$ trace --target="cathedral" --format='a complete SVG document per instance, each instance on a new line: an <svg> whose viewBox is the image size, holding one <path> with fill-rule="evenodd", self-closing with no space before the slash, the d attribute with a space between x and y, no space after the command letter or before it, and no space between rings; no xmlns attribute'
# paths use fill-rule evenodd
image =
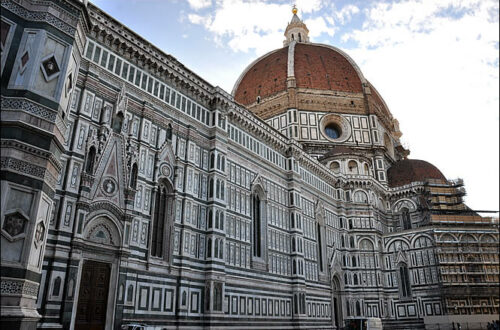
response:
<svg viewBox="0 0 500 330"><path fill-rule="evenodd" d="M294 9L281 46L252 62L241 74L231 93L212 85L87 0L1 0L1 320L6 329L125 329L133 323L150 329L359 329L366 321L379 320L384 329L451 329L451 323L478 329L499 318L499 239L498 218L482 217L463 203L464 189L462 179L450 179L428 161L412 159L400 140L402 134L386 103L350 56L334 46L311 43L308 29Z"/></svg>

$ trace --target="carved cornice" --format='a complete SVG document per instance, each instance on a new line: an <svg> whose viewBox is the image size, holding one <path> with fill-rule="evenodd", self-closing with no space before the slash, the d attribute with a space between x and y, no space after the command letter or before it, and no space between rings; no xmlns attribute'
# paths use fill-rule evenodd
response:
<svg viewBox="0 0 500 330"><path fill-rule="evenodd" d="M172 87L180 88L185 93L194 99L204 102L210 100L214 88L208 83L188 69L171 55L166 54L120 23L93 5L89 3L89 13L92 25L91 34L95 39L115 51L143 69L165 81L169 82Z"/></svg>

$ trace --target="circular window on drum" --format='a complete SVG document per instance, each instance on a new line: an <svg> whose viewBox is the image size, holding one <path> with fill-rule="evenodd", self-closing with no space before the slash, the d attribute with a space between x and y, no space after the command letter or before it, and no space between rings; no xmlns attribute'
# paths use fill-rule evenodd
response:
<svg viewBox="0 0 500 330"><path fill-rule="evenodd" d="M339 126L334 123L330 123L325 126L325 133L329 138L334 139L338 139L341 135L341 130Z"/></svg>
<svg viewBox="0 0 500 330"><path fill-rule="evenodd" d="M334 114L326 114L321 120L320 125L320 129L323 136L328 140L336 142L343 142L347 140L351 134L350 129L350 125L348 121L341 116Z"/></svg>

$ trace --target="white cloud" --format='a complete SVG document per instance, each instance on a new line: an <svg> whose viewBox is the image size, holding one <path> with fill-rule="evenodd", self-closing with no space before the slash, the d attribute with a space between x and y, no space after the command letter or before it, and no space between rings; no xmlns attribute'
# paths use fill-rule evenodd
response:
<svg viewBox="0 0 500 330"><path fill-rule="evenodd" d="M325 33L331 36L335 35L335 29L330 23L330 27L327 23L323 17L316 17L316 18L305 20L304 22L307 26L310 32L309 33L310 38L312 39L319 36L323 33Z"/></svg>
<svg viewBox="0 0 500 330"><path fill-rule="evenodd" d="M197 14L188 14L188 20L193 24L199 24L203 25L209 23L210 21L210 17L205 16L201 16Z"/></svg>
<svg viewBox="0 0 500 330"><path fill-rule="evenodd" d="M290 5L273 3L263 0L246 0L242 1L230 0L217 0L215 10L210 18L200 16L196 14L189 14L188 17L191 23L201 25L211 33L215 42L219 45L226 45L236 52L247 52L254 49L257 55L261 55L282 45L284 30L292 15ZM324 5L322 0L302 0L296 2L300 13L311 13L319 11ZM323 19L320 17L309 22L319 29L314 31L317 36L323 32L333 35L333 28L328 26Z"/></svg>
<svg viewBox="0 0 500 330"><path fill-rule="evenodd" d="M191 8L195 10L198 10L209 7L212 5L212 1L210 0L187 0Z"/></svg>
<svg viewBox="0 0 500 330"><path fill-rule="evenodd" d="M395 117L399 120L404 139L411 147L411 158L425 159L438 167L449 178L464 177L468 194L465 201L474 209L498 209L499 103L498 40L499 36L498 1L464 1L458 0L424 1L411 0L394 3L379 3L366 11L367 18L362 28L344 36L345 40L355 41L358 47L347 51L357 61L366 77L371 80L385 99Z"/></svg>
<svg viewBox="0 0 500 330"><path fill-rule="evenodd" d="M349 22L353 16L359 13L360 11L358 7L354 5L346 5L339 11L335 11L334 13L337 20L341 25L343 25Z"/></svg>

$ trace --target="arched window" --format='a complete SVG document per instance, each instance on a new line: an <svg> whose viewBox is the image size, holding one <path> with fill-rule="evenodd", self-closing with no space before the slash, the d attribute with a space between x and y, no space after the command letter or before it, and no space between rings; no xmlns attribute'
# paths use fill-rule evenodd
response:
<svg viewBox="0 0 500 330"><path fill-rule="evenodd" d="M356 273L355 275L354 273L353 278L354 285L358 285L358 277Z"/></svg>
<svg viewBox="0 0 500 330"><path fill-rule="evenodd" d="M366 193L362 191L356 191L354 195L354 202L359 203L368 203L368 198Z"/></svg>
<svg viewBox="0 0 500 330"><path fill-rule="evenodd" d="M221 189L220 198L221 200L225 200L225 186L224 182L221 181Z"/></svg>
<svg viewBox="0 0 500 330"><path fill-rule="evenodd" d="M340 164L337 162L335 161L330 164L330 169L335 173L339 173L340 171Z"/></svg>
<svg viewBox="0 0 500 330"><path fill-rule="evenodd" d="M361 316L361 309L360 302L358 301L356 301L356 316Z"/></svg>
<svg viewBox="0 0 500 330"><path fill-rule="evenodd" d="M220 283L216 282L215 284L214 282L214 300L213 304L214 306L214 310L218 311L222 311L222 283Z"/></svg>
<svg viewBox="0 0 500 330"><path fill-rule="evenodd" d="M402 226L404 230L412 229L411 228L411 223L410 214L408 208L403 208L401 212L402 222Z"/></svg>
<svg viewBox="0 0 500 330"><path fill-rule="evenodd" d="M53 296L59 296L60 293L61 283L62 282L61 277L57 276L54 282L52 293Z"/></svg>
<svg viewBox="0 0 500 330"><path fill-rule="evenodd" d="M301 37L301 33L299 31L298 35L299 41L300 43L302 41Z"/></svg>
<svg viewBox="0 0 500 330"><path fill-rule="evenodd" d="M183 306L187 304L187 292L185 291L183 291L181 301L181 305L183 305Z"/></svg>
<svg viewBox="0 0 500 330"><path fill-rule="evenodd" d="M96 150L94 146L92 146L89 150L87 157L87 160L85 168L85 172L89 174L93 174L94 165L96 156Z"/></svg>
<svg viewBox="0 0 500 330"><path fill-rule="evenodd" d="M399 271L400 283L399 281L400 287L400 293L403 298L411 297L411 287L407 265L405 263L401 263L399 266Z"/></svg>
<svg viewBox="0 0 500 330"><path fill-rule="evenodd" d="M224 230L224 213L221 212L220 215L219 229L222 230Z"/></svg>
<svg viewBox="0 0 500 330"><path fill-rule="evenodd" d="M214 168L215 164L215 154L213 153L211 153L210 158L210 167L211 169Z"/></svg>
<svg viewBox="0 0 500 330"><path fill-rule="evenodd" d="M214 258L218 258L219 256L219 239L214 239Z"/></svg>
<svg viewBox="0 0 500 330"><path fill-rule="evenodd" d="M132 189L136 189L137 185L138 168L136 163L134 163L132 167L130 178L130 184L129 184Z"/></svg>
<svg viewBox="0 0 500 330"><path fill-rule="evenodd" d="M221 156L219 155L217 155L217 169L219 169L220 171L221 167Z"/></svg>
<svg viewBox="0 0 500 330"><path fill-rule="evenodd" d="M369 175L370 173L369 167L367 163L364 163L363 168L364 166L364 173L365 175Z"/></svg>
<svg viewBox="0 0 500 330"><path fill-rule="evenodd" d="M348 278L347 274L344 274L344 279L345 285L348 285Z"/></svg>
<svg viewBox="0 0 500 330"><path fill-rule="evenodd" d="M347 299L346 302L346 306L347 316L350 316L351 314L349 301Z"/></svg>
<svg viewBox="0 0 500 330"><path fill-rule="evenodd" d="M356 161L352 160L348 162L348 168L349 174L358 174L358 166Z"/></svg>
<svg viewBox="0 0 500 330"><path fill-rule="evenodd" d="M127 302L132 302L133 300L133 291L134 289L132 284L130 284L127 290Z"/></svg>
<svg viewBox="0 0 500 330"><path fill-rule="evenodd" d="M171 188L167 183L161 182L156 193L155 208L153 218L151 249L151 255L155 257L163 258L165 247L169 245L164 243L165 239L167 236L165 232L171 219L168 219L172 213L171 210L172 205Z"/></svg>
<svg viewBox="0 0 500 330"><path fill-rule="evenodd" d="M223 240L221 239L219 239L219 259L223 259Z"/></svg>
<svg viewBox="0 0 500 330"><path fill-rule="evenodd" d="M209 198L213 198L214 186L213 188L214 183L212 177L209 181Z"/></svg>
<svg viewBox="0 0 500 330"><path fill-rule="evenodd" d="M168 124L166 131L166 139L168 140L172 140L172 130L173 132L172 125L170 124Z"/></svg>
<svg viewBox="0 0 500 330"><path fill-rule="evenodd" d="M220 198L220 180L218 179L216 179L216 195L215 193L216 198Z"/></svg>
<svg viewBox="0 0 500 330"><path fill-rule="evenodd" d="M208 215L208 228L212 228L213 224L213 219L212 221L213 215L212 210L209 210Z"/></svg>
<svg viewBox="0 0 500 330"><path fill-rule="evenodd" d="M294 39L294 34L291 35L292 39L293 41Z"/></svg>
<svg viewBox="0 0 500 330"><path fill-rule="evenodd" d="M353 267L357 267L356 258L354 255L352 258L352 265Z"/></svg>
<svg viewBox="0 0 500 330"><path fill-rule="evenodd" d="M113 118L113 122L112 127L114 132L116 133L120 133L122 129L123 121L123 114L124 113L120 112Z"/></svg>
<svg viewBox="0 0 500 330"><path fill-rule="evenodd" d="M222 172L225 172L225 158L223 155L221 163L221 168Z"/></svg>
<svg viewBox="0 0 500 330"><path fill-rule="evenodd" d="M207 257L210 258L211 258L212 254L212 240L213 239L209 238L207 244Z"/></svg>
<svg viewBox="0 0 500 330"><path fill-rule="evenodd" d="M253 253L255 257L261 257L261 202L259 197L256 193L253 197Z"/></svg>

